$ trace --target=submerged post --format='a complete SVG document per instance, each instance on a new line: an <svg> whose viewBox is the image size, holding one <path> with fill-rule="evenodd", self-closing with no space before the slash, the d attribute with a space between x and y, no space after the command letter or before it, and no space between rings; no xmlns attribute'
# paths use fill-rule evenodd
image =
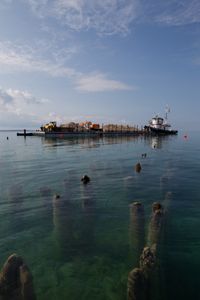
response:
<svg viewBox="0 0 200 300"><path fill-rule="evenodd" d="M161 299L160 294L160 269L158 255L158 246L160 243L161 236L163 224L164 214L164 210L162 205L158 202L154 202L152 206L152 214L149 227L148 240L148 246L143 248L143 250L139 260L139 268L135 268L130 272L128 276L127 293L127 300L141 300L152 299L156 300ZM141 209L141 204L137 203L133 207L133 214L138 213Z"/></svg>
<svg viewBox="0 0 200 300"><path fill-rule="evenodd" d="M145 276L143 270L140 268L135 268L129 273L128 277L127 292L127 300L146 300L146 294L147 284Z"/></svg>
<svg viewBox="0 0 200 300"><path fill-rule="evenodd" d="M144 207L141 202L135 202L130 205L130 235L131 257L133 257L133 262L137 264L139 258L141 254L143 248L145 244L145 228L144 211Z"/></svg>
<svg viewBox="0 0 200 300"><path fill-rule="evenodd" d="M2 300L6 300L10 299L15 300L36 300L36 296L34 291L32 274L22 258L16 254L12 254L11 257L10 255L4 265L0 274L0 299Z"/></svg>

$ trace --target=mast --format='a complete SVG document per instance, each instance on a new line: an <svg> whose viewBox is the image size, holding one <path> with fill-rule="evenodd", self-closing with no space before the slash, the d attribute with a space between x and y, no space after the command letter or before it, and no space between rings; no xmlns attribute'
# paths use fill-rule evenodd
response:
<svg viewBox="0 0 200 300"><path fill-rule="evenodd" d="M168 105L167 105L165 109L165 119L167 122L168 118L168 114L170 111L170 109Z"/></svg>

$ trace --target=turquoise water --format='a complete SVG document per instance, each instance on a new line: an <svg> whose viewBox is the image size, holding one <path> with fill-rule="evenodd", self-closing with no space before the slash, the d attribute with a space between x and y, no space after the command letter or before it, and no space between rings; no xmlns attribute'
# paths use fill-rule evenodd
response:
<svg viewBox="0 0 200 300"><path fill-rule="evenodd" d="M162 299L200 299L199 283L200 257L200 186L199 182L200 166L199 154L200 148L199 133L191 134L184 140L183 135L161 138L140 138L68 139L47 139L39 137L17 137L15 132L0 132L0 247L1 251L0 262L1 266L11 253L16 252L23 257L33 273L35 290L39 300L93 299L126 299L128 273L139 264L138 259L142 249L148 242L148 227L151 214L151 204L157 200L164 204L166 209L166 221L162 239L160 243L159 259L162 271ZM145 209L144 223L137 233L130 213L130 204L136 201L141 201ZM88 174L92 181L84 187L80 180L83 174ZM137 162L141 162L142 170L139 174L135 172L134 167ZM141 153L147 153L147 159L141 159ZM60 194L60 199L54 199L54 194Z"/></svg>

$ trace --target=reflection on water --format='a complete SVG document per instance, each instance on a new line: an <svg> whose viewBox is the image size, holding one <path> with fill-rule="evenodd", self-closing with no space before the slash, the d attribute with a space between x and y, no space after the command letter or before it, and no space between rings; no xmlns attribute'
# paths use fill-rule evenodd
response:
<svg viewBox="0 0 200 300"><path fill-rule="evenodd" d="M42 143L46 146L56 147L60 147L68 145L77 145L86 147L90 148L94 148L107 144L119 144L131 142L138 142L142 140L144 136L116 136L98 137L100 136L92 137L83 137L79 136L81 137L66 137L58 138L52 137L41 138Z"/></svg>
<svg viewBox="0 0 200 300"><path fill-rule="evenodd" d="M164 135L162 136L145 136L143 137L144 141L144 143L148 145L153 149L161 149L171 142L172 141L177 140L178 137L175 135L176 136Z"/></svg>
<svg viewBox="0 0 200 300"><path fill-rule="evenodd" d="M151 142L151 147L154 148L158 148L158 149L162 148L162 139L158 137L152 137Z"/></svg>

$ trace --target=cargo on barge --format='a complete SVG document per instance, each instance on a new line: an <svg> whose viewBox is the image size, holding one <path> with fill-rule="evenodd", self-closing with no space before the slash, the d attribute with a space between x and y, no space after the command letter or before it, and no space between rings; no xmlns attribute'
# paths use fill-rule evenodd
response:
<svg viewBox="0 0 200 300"><path fill-rule="evenodd" d="M101 137L102 136L107 136L136 135L142 132L142 130L139 130L137 126L122 125L114 124L110 124L104 125L94 124L89 121L87 121L83 123L76 123L72 122L58 126L56 122L51 122L44 125L40 127L41 131L39 132L43 132L46 137L69 137L73 136L77 137L82 136L89 136L93 137L97 136Z"/></svg>

